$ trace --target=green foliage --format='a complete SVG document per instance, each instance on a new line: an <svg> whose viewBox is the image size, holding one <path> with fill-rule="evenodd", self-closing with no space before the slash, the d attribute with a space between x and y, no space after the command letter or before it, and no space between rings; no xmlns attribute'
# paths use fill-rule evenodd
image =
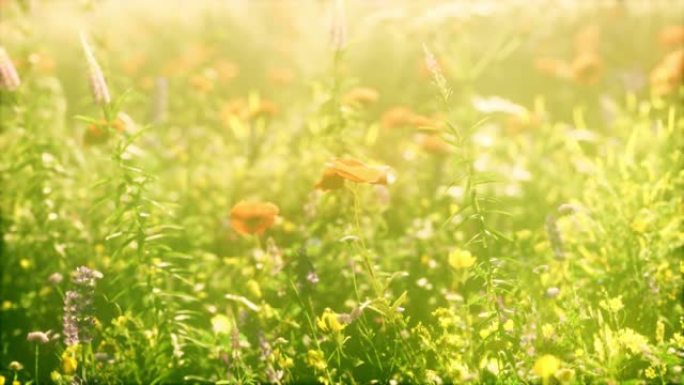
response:
<svg viewBox="0 0 684 385"><path fill-rule="evenodd" d="M684 350L683 259L684 129L682 71L684 56L668 3L626 7L620 2L558 10L517 8L503 1L495 7L396 1L389 10L361 1L346 3L349 39L344 48L325 46L323 9L315 2L268 2L184 5L184 19L152 1L116 6L106 1L62 8L38 0L35 10L49 13L40 20L28 2L1 2L3 43L14 65L0 57L3 72L12 64L22 81L18 88L0 79L0 383L226 384L241 383L681 383ZM95 312L93 339L67 346L64 307L79 265L102 272L89 308ZM74 19L88 25L95 65L85 61L77 34L63 26ZM98 97L96 70L101 66L112 101Z"/></svg>

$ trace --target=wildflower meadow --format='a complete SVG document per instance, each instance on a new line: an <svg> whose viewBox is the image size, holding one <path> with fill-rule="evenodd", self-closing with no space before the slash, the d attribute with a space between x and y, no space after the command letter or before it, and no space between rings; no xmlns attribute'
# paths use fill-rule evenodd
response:
<svg viewBox="0 0 684 385"><path fill-rule="evenodd" d="M684 382L684 1L595 0L0 0L0 385L87 384L676 384Z"/></svg>

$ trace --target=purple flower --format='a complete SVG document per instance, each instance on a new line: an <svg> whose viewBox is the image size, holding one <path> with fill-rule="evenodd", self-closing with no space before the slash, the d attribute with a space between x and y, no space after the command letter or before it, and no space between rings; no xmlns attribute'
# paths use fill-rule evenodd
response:
<svg viewBox="0 0 684 385"><path fill-rule="evenodd" d="M63 332L66 345L74 345L80 342L89 343L92 341L92 329L95 324L94 311L94 298L96 281L104 276L98 271L82 266L77 268L73 275L72 280L75 288L66 292L64 300Z"/></svg>

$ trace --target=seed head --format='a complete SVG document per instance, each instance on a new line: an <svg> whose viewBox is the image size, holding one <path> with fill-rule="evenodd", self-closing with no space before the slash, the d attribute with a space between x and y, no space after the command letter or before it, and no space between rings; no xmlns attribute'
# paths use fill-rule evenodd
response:
<svg viewBox="0 0 684 385"><path fill-rule="evenodd" d="M0 88L6 89L10 91L15 91L21 85L21 81L14 65L6 51L3 47L0 47Z"/></svg>
<svg viewBox="0 0 684 385"><path fill-rule="evenodd" d="M103 73L86 39L85 35L81 32L81 42L87 62L88 68L88 74L91 91L92 92L95 103L99 105L107 105L111 103L111 99L108 87Z"/></svg>

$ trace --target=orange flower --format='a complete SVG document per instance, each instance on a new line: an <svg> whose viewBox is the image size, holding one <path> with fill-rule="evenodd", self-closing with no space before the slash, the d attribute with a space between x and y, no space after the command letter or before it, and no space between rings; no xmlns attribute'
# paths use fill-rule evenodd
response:
<svg viewBox="0 0 684 385"><path fill-rule="evenodd" d="M258 117L270 118L274 116L278 113L279 109L277 105L274 102L267 99L260 99L257 106L250 112L250 117L253 118L260 118Z"/></svg>
<svg viewBox="0 0 684 385"><path fill-rule="evenodd" d="M671 26L663 28L660 33L659 38L660 42L664 47L669 48L678 47L676 46L684 45L684 24L679 26Z"/></svg>
<svg viewBox="0 0 684 385"><path fill-rule="evenodd" d="M674 92L681 84L684 77L684 48L669 54L652 70L650 77L651 87L654 94L661 96Z"/></svg>
<svg viewBox="0 0 684 385"><path fill-rule="evenodd" d="M227 83L235 78L239 75L239 67L233 62L225 59L221 59L214 65L214 69L216 70L219 82L223 83Z"/></svg>
<svg viewBox="0 0 684 385"><path fill-rule="evenodd" d="M555 77L561 78L565 78L569 77L570 69L567 63L560 59L547 57L541 57L536 59L534 64L536 69L543 74Z"/></svg>
<svg viewBox="0 0 684 385"><path fill-rule="evenodd" d="M598 26L594 25L590 25L577 32L574 38L574 45L575 53L578 55L586 53L597 53L600 41L600 30Z"/></svg>
<svg viewBox="0 0 684 385"><path fill-rule="evenodd" d="M381 121L383 127L390 129L398 128L404 126L411 125L411 122L415 114L412 110L406 107L401 106L397 106L392 108L388 110L382 115Z"/></svg>
<svg viewBox="0 0 684 385"><path fill-rule="evenodd" d="M418 143L423 150L429 153L436 155L442 155L449 154L452 150L451 146L438 134L424 134L418 136L417 139Z"/></svg>
<svg viewBox="0 0 684 385"><path fill-rule="evenodd" d="M578 55L572 63L571 67L572 69L573 79L578 82L584 84L595 84L601 77L603 67L603 63L601 59L597 54L587 52Z"/></svg>
<svg viewBox="0 0 684 385"><path fill-rule="evenodd" d="M111 130L121 133L125 131L125 124L122 120L118 118L108 123L106 120L102 119L95 123L89 125L86 129L84 136L84 143L90 145L95 145L103 143L109 139Z"/></svg>
<svg viewBox="0 0 684 385"><path fill-rule="evenodd" d="M279 208L275 204L268 202L254 202L240 201L230 210L230 217L231 227L237 232L244 235L251 234L263 234L265 230L272 226L279 212Z"/></svg>
<svg viewBox="0 0 684 385"><path fill-rule="evenodd" d="M343 104L349 105L366 106L375 103L379 97L379 93L375 89L364 87L358 87L351 90L344 95L342 99Z"/></svg>
<svg viewBox="0 0 684 385"><path fill-rule="evenodd" d="M270 81L276 85L283 86L290 84L295 80L295 73L291 69L285 68L273 68L269 70L267 75Z"/></svg>
<svg viewBox="0 0 684 385"><path fill-rule="evenodd" d="M322 178L316 183L315 187L322 190L330 190L342 188L344 179L357 183L381 184L386 185L388 182L388 170L384 167L371 167L357 160L348 158L346 159L336 159L326 166L323 172Z"/></svg>

